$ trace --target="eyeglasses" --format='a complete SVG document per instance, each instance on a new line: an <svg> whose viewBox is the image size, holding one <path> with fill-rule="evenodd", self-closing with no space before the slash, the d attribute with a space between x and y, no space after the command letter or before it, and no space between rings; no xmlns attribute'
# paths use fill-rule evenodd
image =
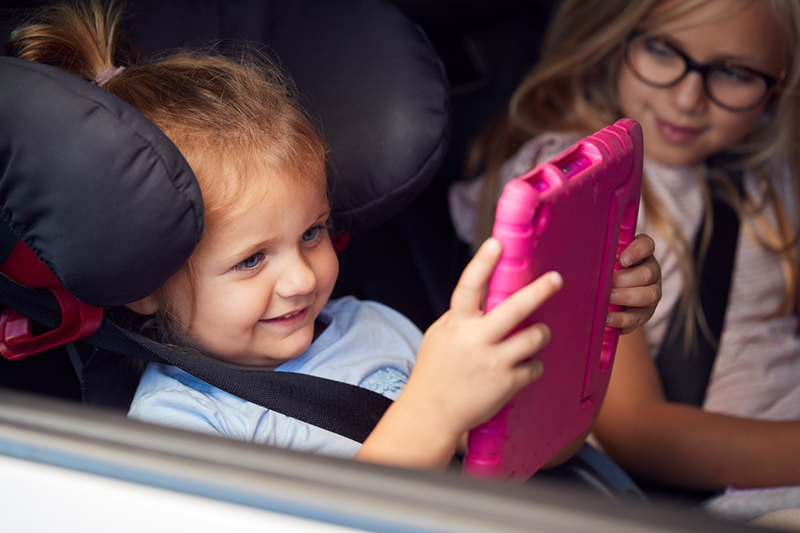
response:
<svg viewBox="0 0 800 533"><path fill-rule="evenodd" d="M743 66L736 65L729 61L716 62L700 65L685 54L658 37L650 37L634 32L628 38L625 53L625 61L636 77L648 85L659 88L667 88L676 85L691 71L696 71L702 75L705 94L712 102L728 111L743 112L755 108L767 98L771 90L779 82L776 78Z"/></svg>

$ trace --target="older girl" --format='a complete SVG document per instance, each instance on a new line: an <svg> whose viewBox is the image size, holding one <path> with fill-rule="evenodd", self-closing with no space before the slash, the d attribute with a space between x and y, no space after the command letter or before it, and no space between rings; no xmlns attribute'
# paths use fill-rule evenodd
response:
<svg viewBox="0 0 800 533"><path fill-rule="evenodd" d="M757 487L800 484L800 340L795 302L798 288L798 181L800 170L800 4L794 0L564 0L552 20L540 61L515 92L506 117L487 134L472 162L486 177L451 190L451 213L461 236L478 243L487 233L499 188L505 181L571 145L577 139L624 116L640 121L644 131L645 173L639 229L653 236L663 273L663 300L648 326L620 340L612 379L595 431L605 449L617 461L640 476L683 487L712 490L728 487ZM708 341L719 348L702 408L667 400L655 360L672 316L687 326L681 344L688 347L709 333L698 295L698 271L692 251L697 246L701 263L709 242L711 211L710 183L741 220L728 305L721 338ZM693 242L704 218L706 230Z"/></svg>

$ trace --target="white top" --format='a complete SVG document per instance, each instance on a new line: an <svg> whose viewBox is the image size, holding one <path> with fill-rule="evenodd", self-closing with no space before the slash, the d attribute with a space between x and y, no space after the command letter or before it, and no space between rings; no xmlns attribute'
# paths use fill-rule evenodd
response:
<svg viewBox="0 0 800 533"><path fill-rule="evenodd" d="M746 417L776 420L800 420L800 338L797 333L798 319L795 315L768 318L780 304L786 288L778 256L767 252L744 232L740 231L727 312L719 349L707 392L704 410ZM644 173L655 195L673 215L690 246L701 221L703 206L700 185L689 169L668 167L645 159ZM656 243L655 255L661 266L663 295L654 315L644 328L652 355L658 354L673 308L682 292L682 281L676 257L653 226L646 222L644 210L640 209L637 232L649 234ZM568 149L580 137L549 133L529 141L502 167L501 187L511 179ZM453 184L449 198L451 215L459 238L471 243L476 208L483 180L479 180ZM787 172L775 183L781 198L793 198ZM751 175L745 175L745 191L754 199L758 195ZM790 205L790 216L796 225L797 207Z"/></svg>

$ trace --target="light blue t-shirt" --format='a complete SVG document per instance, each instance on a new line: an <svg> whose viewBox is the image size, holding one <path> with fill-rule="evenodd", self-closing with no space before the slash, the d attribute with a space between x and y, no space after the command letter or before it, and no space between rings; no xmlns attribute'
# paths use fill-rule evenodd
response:
<svg viewBox="0 0 800 533"><path fill-rule="evenodd" d="M352 458L361 446L358 442L309 424L266 409L216 388L173 366L150 362L143 375L127 416L141 421L193 431L222 435L230 438L343 458ZM279 366L275 371L296 372L330 379L360 386L377 392L393 400L397 398L410 374L422 336L418 328L403 315L379 303L347 297L327 303L319 318L330 324L303 354Z"/></svg>

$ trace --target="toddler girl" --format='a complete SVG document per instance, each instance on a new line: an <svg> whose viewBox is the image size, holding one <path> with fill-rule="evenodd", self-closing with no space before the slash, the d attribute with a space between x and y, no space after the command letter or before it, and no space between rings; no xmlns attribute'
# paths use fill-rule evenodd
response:
<svg viewBox="0 0 800 533"><path fill-rule="evenodd" d="M491 417L514 393L539 377L544 369L532 357L549 340L549 329L540 323L509 336L514 327L562 286L557 272L542 276L485 316L481 309L482 290L499 256L499 242L489 239L463 273L448 312L423 335L406 318L380 304L348 298L329 301L339 268L331 241L326 178L326 147L293 99L287 82L273 69L253 61L189 52L171 56L152 64L129 62L122 68L115 63L119 12L94 1L86 4L64 4L44 11L40 20L15 31L11 44L18 57L49 63L88 79L133 105L163 130L182 152L198 178L205 204L205 234L186 265L154 294L125 306L138 314L154 317L151 332L161 341L238 368L265 371L300 372L370 388L395 400L363 445L255 405L213 387L176 368L161 364L148 364L129 412L131 417L149 422L296 449L417 468L443 468L449 463L465 432ZM631 264L645 261L629 272L634 277L652 277L654 268L648 243L637 242L625 252ZM641 304L647 314L657 301L644 299Z"/></svg>
<svg viewBox="0 0 800 533"><path fill-rule="evenodd" d="M639 121L644 131L645 168L639 229L656 238L656 255L663 270L663 301L646 327L620 340L610 385L595 431L606 451L623 466L645 478L696 489L719 490L728 486L757 487L800 484L800 340L795 306L798 286L798 178L800 174L800 91L800 4L795 0L565 0L554 15L539 63L515 91L507 115L481 142L472 163L486 177L452 187L451 214L462 238L477 243L488 231L497 194L504 182L563 150L584 135L626 116ZM691 250L698 245L701 260L710 240L711 182L742 220L722 338L709 341L719 349L702 408L666 400L655 361L676 305L678 322L687 323L685 347L709 333L699 301L697 271ZM698 243L692 242L704 218L708 221Z"/></svg>

